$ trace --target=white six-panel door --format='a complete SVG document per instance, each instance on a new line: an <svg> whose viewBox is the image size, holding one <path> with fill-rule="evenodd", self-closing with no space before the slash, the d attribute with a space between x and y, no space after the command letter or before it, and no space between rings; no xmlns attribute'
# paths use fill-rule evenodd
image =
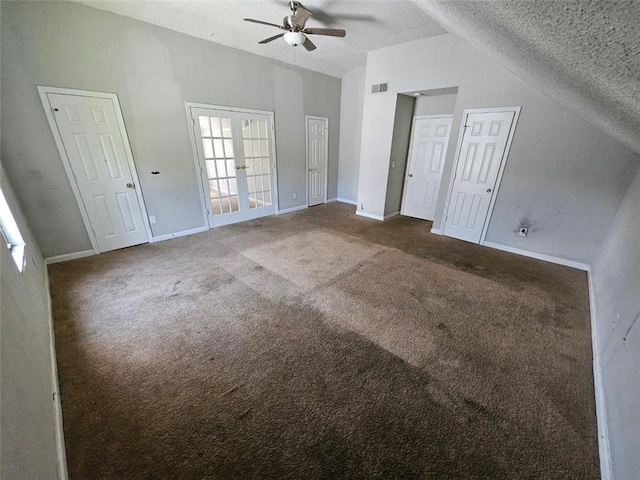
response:
<svg viewBox="0 0 640 480"><path fill-rule="evenodd" d="M52 113L58 133L73 174L72 180L76 184L99 251L103 252L147 242L148 238L141 206L136 191L136 185L128 161L124 135L117 119L116 106L111 98L100 98L88 96L52 93L46 94Z"/></svg>
<svg viewBox="0 0 640 480"><path fill-rule="evenodd" d="M328 118L306 116L306 136L307 156L308 178L308 205L312 206L327 202L327 178L328 156Z"/></svg>
<svg viewBox="0 0 640 480"><path fill-rule="evenodd" d="M480 242L492 199L495 194L496 184L516 114L514 111L497 111L493 112L467 114L454 179L448 205L443 233L448 236L476 243Z"/></svg>
<svg viewBox="0 0 640 480"><path fill-rule="evenodd" d="M440 187L451 127L452 116L444 116L414 117L412 129L409 158L407 164L401 214L427 220L433 220Z"/></svg>

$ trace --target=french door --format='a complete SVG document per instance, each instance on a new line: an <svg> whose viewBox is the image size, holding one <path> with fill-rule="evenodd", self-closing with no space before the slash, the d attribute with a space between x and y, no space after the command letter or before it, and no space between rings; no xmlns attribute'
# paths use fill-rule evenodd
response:
<svg viewBox="0 0 640 480"><path fill-rule="evenodd" d="M209 108L191 105L189 110L192 121L195 144L209 226L214 227L274 214L276 210L276 168L273 145L273 125L271 113L265 113Z"/></svg>

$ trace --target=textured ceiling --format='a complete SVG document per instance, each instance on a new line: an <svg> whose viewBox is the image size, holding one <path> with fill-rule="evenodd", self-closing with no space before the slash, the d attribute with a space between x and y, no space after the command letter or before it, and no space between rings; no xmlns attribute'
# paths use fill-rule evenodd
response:
<svg viewBox="0 0 640 480"><path fill-rule="evenodd" d="M466 40L527 83L550 96L588 121L619 140L635 152L640 154L640 1L551 0L523 1L503 0L490 2L446 0L417 1L418 5L448 30Z"/></svg>
<svg viewBox="0 0 640 480"><path fill-rule="evenodd" d="M313 0L302 1L303 5L315 13L306 26L342 28L347 30L346 38L336 38L313 35L311 40L319 47L314 52L308 52L301 47L290 47L282 39L260 46L259 41L282 32L277 28L244 22L242 18L253 18L281 25L284 17L291 13L286 0L222 0L192 1L186 0L154 1L74 0L86 5L136 19L180 32L342 78L348 70L365 65L367 52L384 47L445 33L420 7L409 1Z"/></svg>

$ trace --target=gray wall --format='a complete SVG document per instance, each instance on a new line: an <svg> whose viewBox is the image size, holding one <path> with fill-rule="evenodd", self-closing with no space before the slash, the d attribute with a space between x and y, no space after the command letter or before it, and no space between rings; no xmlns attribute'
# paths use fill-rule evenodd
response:
<svg viewBox="0 0 640 480"><path fill-rule="evenodd" d="M24 273L20 274L8 250L2 244L0 252L0 359L2 370L0 385L0 477L4 480L41 479L58 479L56 440L54 429L54 404L52 398L53 387L49 327L49 302L44 261L11 189L4 171L0 166L0 186L26 243L27 264Z"/></svg>
<svg viewBox="0 0 640 480"><path fill-rule="evenodd" d="M154 236L195 228L204 225L184 105L187 101L275 111L275 119L280 209L304 205L306 184L304 114L318 115L330 118L328 197L335 198L337 193L340 98L341 80L81 5L64 2L2 2L2 159L45 257L86 250L91 247L36 90L38 85L118 93L149 215L155 215L158 221L152 228ZM160 175L150 175L153 170L161 171Z"/></svg>
<svg viewBox="0 0 640 480"><path fill-rule="evenodd" d="M638 163L638 157L624 146L585 122L541 93L532 89L460 39L447 34L368 52L358 189L358 199L365 198L363 213L384 215L396 95L400 93L458 87L451 133L434 225L435 229L441 226L462 116L464 108L522 106L522 111L488 230L487 241L523 250L590 264L629 185ZM388 81L388 94L369 94L370 85ZM530 224L528 237L518 237L517 229L523 220Z"/></svg>
<svg viewBox="0 0 640 480"><path fill-rule="evenodd" d="M414 97L403 95L397 95L390 159L384 216L400 211L409 146L415 101Z"/></svg>
<svg viewBox="0 0 640 480"><path fill-rule="evenodd" d="M453 114L454 112L457 94L455 93L449 93L451 94L435 95L425 95L417 97L416 99L414 111L414 116L424 115Z"/></svg>
<svg viewBox="0 0 640 480"><path fill-rule="evenodd" d="M338 199L355 203L357 199L357 187L360 158L360 144L362 129L362 114L364 98L365 76L365 68L361 67L348 72L342 79L340 141L338 184Z"/></svg>
<svg viewBox="0 0 640 480"><path fill-rule="evenodd" d="M640 203L640 171L628 192L610 228L606 239L592 267L592 275L598 348L601 357L613 473L614 479L626 479L637 478L640 467L640 411L638 401L640 394L640 235L639 209Z"/></svg>

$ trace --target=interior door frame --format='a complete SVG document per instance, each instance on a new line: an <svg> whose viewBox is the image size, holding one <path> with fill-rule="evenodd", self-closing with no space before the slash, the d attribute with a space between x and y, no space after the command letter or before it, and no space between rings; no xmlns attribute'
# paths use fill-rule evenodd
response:
<svg viewBox="0 0 640 480"><path fill-rule="evenodd" d="M325 149L327 161L325 165L324 174L324 189L325 205L328 201L328 175L329 153L329 118L327 117L312 115L305 115L305 148L306 170L306 184L305 207L309 207L309 163L308 146L309 142L308 133L308 120L322 120L326 122L327 133L325 143Z"/></svg>
<svg viewBox="0 0 640 480"><path fill-rule="evenodd" d="M493 211L510 151L511 146L522 107L520 106L513 106L511 107L496 107L484 108L464 109L460 125L454 159L448 186L444 210L444 219L441 230L444 233L451 197L462 147L462 142L466 129L464 128L469 114L486 113L511 112L514 114L504 151L501 161L495 185L480 237L479 245L484 245L487 232L493 213Z"/></svg>
<svg viewBox="0 0 640 480"><path fill-rule="evenodd" d="M273 111L269 111L228 106L218 105L187 101L185 104L188 126L197 178L198 188L200 193L201 211L203 218L203 227L209 229L214 228L209 223L209 216L211 205L208 196L205 195L204 186L204 180L202 167L198 156L197 139L195 135L191 109L196 108L214 110L225 112L243 113L263 115L269 116L271 128L270 154L273 161L274 169L273 173L275 189L273 199L276 215L279 211L279 191L277 171L276 145L275 132L275 120Z"/></svg>
<svg viewBox="0 0 640 480"><path fill-rule="evenodd" d="M429 119L448 118L453 121L453 114L432 114L428 115L421 115L413 116L411 130L408 153L405 165L405 170L404 175L406 178L407 170L410 165L410 161L413 151L413 147L415 128L415 124L416 120L423 119ZM403 185L403 191L401 203L400 214L404 216L404 208L407 189L406 180ZM446 156L445 156L443 168L443 172L446 164ZM450 137L447 142L448 144Z"/></svg>
<svg viewBox="0 0 640 480"><path fill-rule="evenodd" d="M126 159L135 187L135 192L141 211L144 228L148 243L154 242L146 206L144 201L131 147L122 114L121 108L117 94L111 93L54 87L38 86L38 91L54 140L71 187L95 255L101 253L92 225L78 186L53 113L53 108L49 102L48 93L69 95L112 100L114 107L117 124L123 141Z"/></svg>

